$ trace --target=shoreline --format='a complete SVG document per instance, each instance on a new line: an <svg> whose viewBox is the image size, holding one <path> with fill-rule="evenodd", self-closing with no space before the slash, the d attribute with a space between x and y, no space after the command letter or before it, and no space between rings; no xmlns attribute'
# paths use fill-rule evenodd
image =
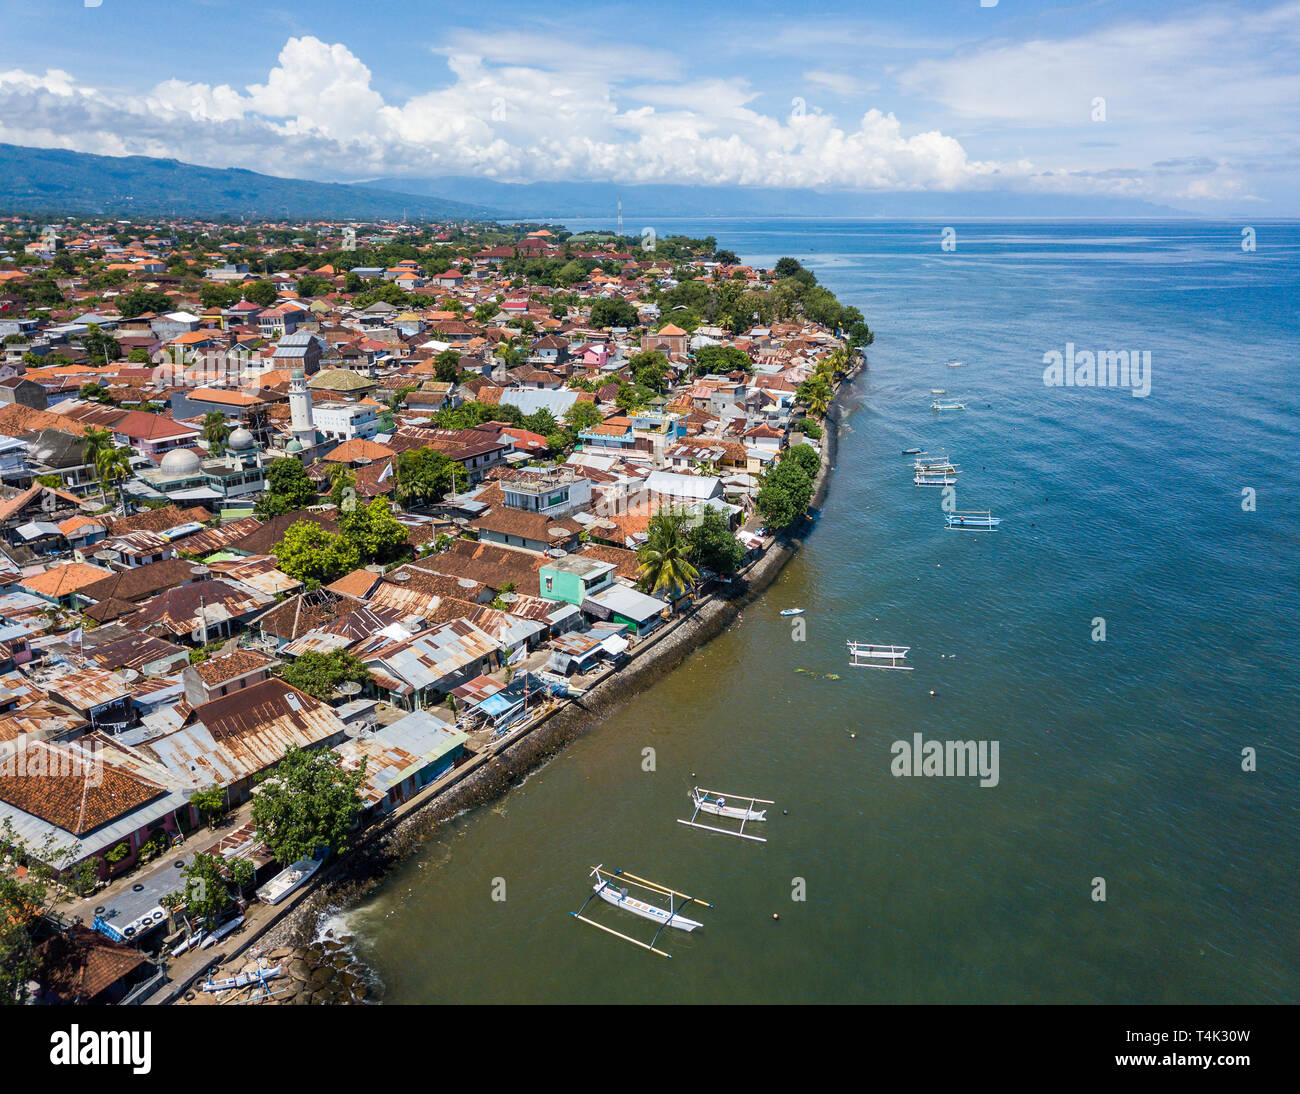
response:
<svg viewBox="0 0 1300 1094"><path fill-rule="evenodd" d="M806 516L796 530L776 538L766 552L737 574L744 584L735 593L714 592L694 605L676 624L634 651L631 664L609 673L578 698L560 704L518 736L487 754L468 774L363 832L356 845L298 900L269 917L261 929L246 934L230 953L214 956L220 966L240 967L254 947L260 952L286 949L304 951L315 942L318 925L325 914L349 911L370 895L448 819L497 799L584 734L593 731L649 687L679 666L689 654L722 633L744 608L762 596L815 528L815 519ZM860 362L838 385L825 417L820 466L813 484L810 509L820 508L829 494L831 474L837 459L843 395L867 367L865 352ZM174 984L160 1002L181 1002L209 965Z"/></svg>

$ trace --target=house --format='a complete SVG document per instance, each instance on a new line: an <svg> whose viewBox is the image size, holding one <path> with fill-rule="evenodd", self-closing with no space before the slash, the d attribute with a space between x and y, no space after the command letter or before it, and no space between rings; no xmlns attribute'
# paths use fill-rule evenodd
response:
<svg viewBox="0 0 1300 1094"><path fill-rule="evenodd" d="M613 584L588 598L581 607L584 613L597 620L609 621L625 625L636 635L643 636L651 632L662 623L670 611L670 606L665 602L622 584Z"/></svg>
<svg viewBox="0 0 1300 1094"><path fill-rule="evenodd" d="M356 770L364 758L366 762L366 774L360 790L366 809L375 814L388 813L418 793L451 768L462 754L469 736L454 726L436 710L419 710L411 713L389 725L366 732L346 741L335 749L345 770Z"/></svg>
<svg viewBox="0 0 1300 1094"><path fill-rule="evenodd" d="M145 954L129 943L116 941L78 922L64 932L55 933L37 946L35 952L37 967L35 978L40 987L35 1002L48 1005L111 1005L121 1003L138 987L148 982L157 975L155 966Z"/></svg>
<svg viewBox="0 0 1300 1094"><path fill-rule="evenodd" d="M45 410L47 406L47 397L45 387L22 377L14 376L0 380L0 403L15 403L39 410Z"/></svg>
<svg viewBox="0 0 1300 1094"><path fill-rule="evenodd" d="M615 564L577 553L557 559L548 559L539 570L540 596L546 599L561 601L580 606L593 594L612 585L617 568Z"/></svg>
<svg viewBox="0 0 1300 1094"><path fill-rule="evenodd" d="M230 693L251 687L269 678L274 661L254 651L235 648L230 652L186 666L181 672L185 701L192 707L196 708Z"/></svg>
<svg viewBox="0 0 1300 1094"><path fill-rule="evenodd" d="M408 710L422 709L439 701L442 695L458 685L490 669L499 652L498 644L479 628L464 620L456 620L417 634L409 638L390 641L361 656L372 674L372 684L387 695L389 701Z"/></svg>

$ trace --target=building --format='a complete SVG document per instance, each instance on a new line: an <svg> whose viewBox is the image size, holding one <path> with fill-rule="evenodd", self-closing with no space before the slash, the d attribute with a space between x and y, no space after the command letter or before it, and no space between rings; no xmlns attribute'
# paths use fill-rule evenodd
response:
<svg viewBox="0 0 1300 1094"><path fill-rule="evenodd" d="M539 570L540 595L546 599L566 602L581 607L590 596L610 586L614 579L617 568L613 563L605 562L579 554L546 561Z"/></svg>

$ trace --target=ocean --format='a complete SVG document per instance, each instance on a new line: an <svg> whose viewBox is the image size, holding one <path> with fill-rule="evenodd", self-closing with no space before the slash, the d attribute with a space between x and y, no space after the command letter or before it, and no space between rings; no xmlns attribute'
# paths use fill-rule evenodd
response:
<svg viewBox="0 0 1300 1094"><path fill-rule="evenodd" d="M709 235L754 264L793 255L865 315L877 338L847 396L831 490L820 522L772 588L727 632L494 804L457 817L344 920L389 1002L562 1002L1185 1003L1300 1002L1300 880L1296 851L1300 750L1291 720L1300 694L1297 372L1300 224L1256 223L1254 251L1242 249L1244 225L1181 221L959 223L708 219L653 224L657 234ZM595 863L619 867L709 900L700 931L662 939L667 961L573 921ZM760 844L678 826L693 783L775 800ZM894 774L896 742L997 742L998 779ZM1150 356L1149 386L1048 386L1043 358L1125 350ZM961 468L955 506L1004 518L997 534L945 531L941 491L914 488L906 448L948 453ZM912 673L848 668L848 640L911 646ZM653 926L602 905L594 918L647 939ZM935 387L968 409L932 412ZM805 607L802 635L778 610Z"/></svg>

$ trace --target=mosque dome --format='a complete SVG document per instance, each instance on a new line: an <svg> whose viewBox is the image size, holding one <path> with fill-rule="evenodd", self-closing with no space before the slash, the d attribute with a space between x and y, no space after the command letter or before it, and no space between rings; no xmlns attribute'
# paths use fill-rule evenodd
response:
<svg viewBox="0 0 1300 1094"><path fill-rule="evenodd" d="M286 447L286 452L290 454L297 454L303 452L303 444L296 438L291 440Z"/></svg>
<svg viewBox="0 0 1300 1094"><path fill-rule="evenodd" d="M240 427L234 430L229 436L227 440L227 447L233 450L245 450L253 447L255 443L253 435L246 428Z"/></svg>
<svg viewBox="0 0 1300 1094"><path fill-rule="evenodd" d="M164 454L160 467L164 473L178 477L197 474L202 470L199 456L191 450L185 449L176 449Z"/></svg>

